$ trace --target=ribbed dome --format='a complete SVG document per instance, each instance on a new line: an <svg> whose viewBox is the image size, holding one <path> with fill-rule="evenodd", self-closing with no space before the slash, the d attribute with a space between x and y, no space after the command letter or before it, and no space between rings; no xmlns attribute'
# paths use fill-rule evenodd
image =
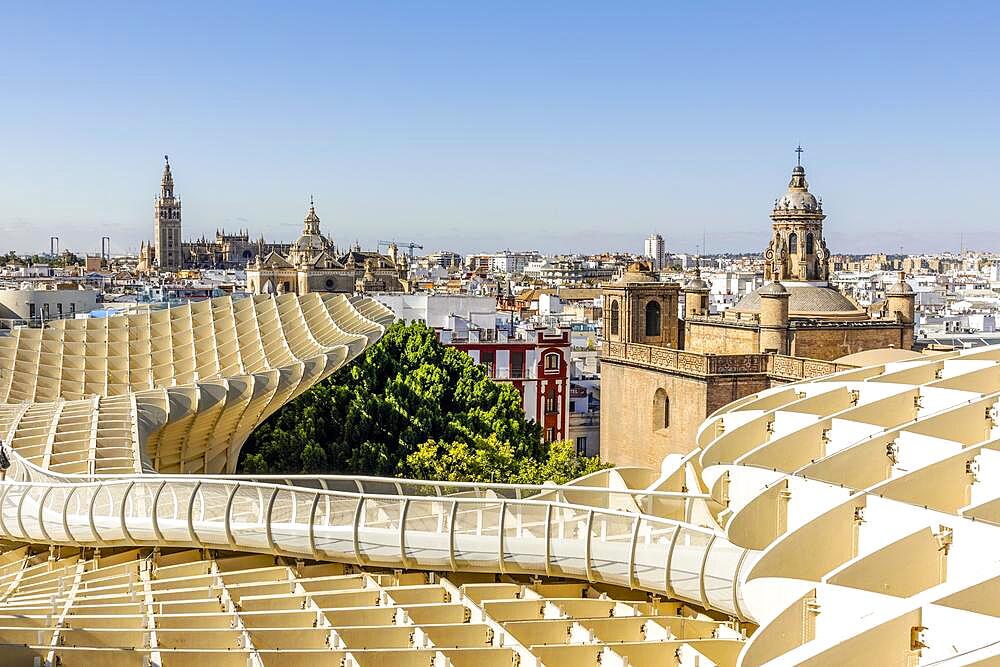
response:
<svg viewBox="0 0 1000 667"><path fill-rule="evenodd" d="M822 206L817 200L815 196L808 191L808 184L806 180L804 167L797 165L793 171L787 192L775 202L775 211L788 210L810 212L822 212Z"/></svg>
<svg viewBox="0 0 1000 667"><path fill-rule="evenodd" d="M761 296L784 296L789 294L788 290L779 281L773 281L757 289L756 293Z"/></svg>
<svg viewBox="0 0 1000 667"><path fill-rule="evenodd" d="M304 220L303 231L300 236L292 245L292 250L302 253L306 253L317 252L329 249L332 244L320 231L320 220L315 210L314 204L311 199L309 210Z"/></svg>
<svg viewBox="0 0 1000 667"><path fill-rule="evenodd" d="M641 283L654 283L659 281L652 273L649 266L642 262L634 262L628 265L624 274L616 281L618 284Z"/></svg>
<svg viewBox="0 0 1000 667"><path fill-rule="evenodd" d="M790 191L780 198L776 204L776 209L786 209L803 210L811 212L817 211L819 207L817 200L810 192Z"/></svg>
<svg viewBox="0 0 1000 667"><path fill-rule="evenodd" d="M688 282L685 287L685 291L705 291L710 289L707 283L700 277L696 277Z"/></svg>
<svg viewBox="0 0 1000 667"><path fill-rule="evenodd" d="M772 282L743 297L732 309L735 312L760 313L762 295L778 295L782 286L789 294L789 315L793 317L823 319L866 319L867 315L859 306L833 287L799 283L778 283Z"/></svg>
<svg viewBox="0 0 1000 667"><path fill-rule="evenodd" d="M622 275L622 276L617 282L622 284L637 283L653 283L658 282L656 278L646 273L632 271L628 271Z"/></svg>
<svg viewBox="0 0 1000 667"><path fill-rule="evenodd" d="M916 294L905 280L905 276L901 274L899 277L899 282L888 288L886 292L886 296L912 296Z"/></svg>
<svg viewBox="0 0 1000 667"><path fill-rule="evenodd" d="M292 249L300 251L319 251L327 249L330 245L329 241L325 237L320 234L313 235L311 234L302 234L293 244Z"/></svg>
<svg viewBox="0 0 1000 667"><path fill-rule="evenodd" d="M684 291L697 292L702 292L709 291L710 287L708 283L702 279L700 268L696 267L695 274L693 278L684 286Z"/></svg>

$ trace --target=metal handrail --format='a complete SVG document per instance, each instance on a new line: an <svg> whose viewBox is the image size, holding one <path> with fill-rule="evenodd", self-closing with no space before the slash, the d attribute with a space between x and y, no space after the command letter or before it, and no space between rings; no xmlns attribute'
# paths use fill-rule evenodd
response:
<svg viewBox="0 0 1000 667"><path fill-rule="evenodd" d="M55 544L124 546L163 543L200 548L232 548L310 558L319 556L365 565L371 563L431 569L453 569L552 574L643 588L710 607L706 590L719 588L720 582L706 583L705 563L712 547L738 550L740 567L727 578L728 599L735 600L744 563L753 561L747 550L731 544L715 529L641 513L596 507L555 500L378 494L295 487L243 480L137 475L131 478L73 482L35 481L26 461L15 454L11 472L14 479L0 482L0 517L14 510L18 520L17 534L7 528L13 538L38 541L31 528L37 527L46 543ZM699 537L688 557L695 567L683 571L684 578L697 577L698 586L684 594L673 587L674 552L682 535ZM346 504L344 516L353 516L338 523L316 524L316 511L322 501ZM64 488L77 497L76 512L65 502L61 511L38 504L55 489ZM209 493L221 490L227 501L222 515L207 519L204 512ZM552 545L558 541L562 554L575 542L582 551L582 568L556 555ZM57 534L53 526L87 525L90 535ZM477 513L472 533L457 530L458 518L469 512ZM623 529L608 537L594 534L599 520L604 530L618 519ZM639 564L659 572L663 585L653 584L639 572ZM481 552L484 548L495 555L485 563L463 557L468 551ZM233 508L241 491L249 492L250 509ZM176 499L169 511L159 508L164 489ZM644 561L639 554L641 545L656 549L654 558ZM544 527L539 520L521 521L525 514L538 515L537 508L544 508ZM375 523L366 522L366 511L384 511ZM300 503L309 508L304 519L291 511ZM421 556L421 549L441 552L442 556ZM740 609L723 608L726 612L743 619ZM431 507L431 512L414 510L418 502ZM625 563L625 575L608 569ZM338 549L335 545L346 538L352 546ZM194 508L200 501L203 511L198 519ZM417 526L430 518L432 529ZM97 503L102 492L110 502ZM642 526L648 526L646 540L642 539ZM377 554L365 545L379 545ZM142 507L151 496L152 508ZM264 541L253 539L263 531ZM668 539L655 542L654 534Z"/></svg>

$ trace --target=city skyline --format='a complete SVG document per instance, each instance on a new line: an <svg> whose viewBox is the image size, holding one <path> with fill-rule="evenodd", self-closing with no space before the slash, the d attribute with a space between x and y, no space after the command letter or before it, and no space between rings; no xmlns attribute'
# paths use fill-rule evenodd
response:
<svg viewBox="0 0 1000 667"><path fill-rule="evenodd" d="M742 8L631 6L627 12L594 6L570 15L568 4L497 14L483 7L381 9L300 5L280 13L258 8L235 13L174 2L171 7L50 11L26 7L7 8L0 35L18 57L0 65L8 96L0 121L8 131L0 171L0 231L19 252L43 251L54 233L67 248L96 252L100 236L111 236L114 252L135 251L147 239L162 154L171 154L185 208L185 239L241 227L279 242L295 238L310 193L338 245L392 238L465 252L524 246L544 252L639 251L650 232L663 234L668 252L695 251L707 234L709 251L763 251L771 202L784 188L800 141L813 190L826 199L830 248L843 253L988 249L1000 246L995 216L985 204L995 169L998 89L991 75L997 59L996 6L981 4L956 13L928 5L918 12L851 11L799 8L790 20L785 6Z"/></svg>

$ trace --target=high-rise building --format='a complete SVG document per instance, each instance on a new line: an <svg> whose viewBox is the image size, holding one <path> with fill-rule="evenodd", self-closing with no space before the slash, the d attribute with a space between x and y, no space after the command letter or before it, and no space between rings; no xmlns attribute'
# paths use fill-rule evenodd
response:
<svg viewBox="0 0 1000 667"><path fill-rule="evenodd" d="M644 246L644 256L652 260L654 269L659 270L663 268L665 264L665 245L663 237L659 234L654 233L645 239Z"/></svg>
<svg viewBox="0 0 1000 667"><path fill-rule="evenodd" d="M155 248L155 260L158 267L161 271L174 271L182 268L181 242L181 200L174 195L174 183L169 162L169 157L164 155L165 163L161 183L161 189L154 206Z"/></svg>

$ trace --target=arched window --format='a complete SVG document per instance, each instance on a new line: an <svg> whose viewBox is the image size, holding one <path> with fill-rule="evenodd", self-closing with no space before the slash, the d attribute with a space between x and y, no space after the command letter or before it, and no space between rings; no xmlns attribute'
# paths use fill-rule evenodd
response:
<svg viewBox="0 0 1000 667"><path fill-rule="evenodd" d="M796 254L798 251L798 239L797 234L793 232L789 237L788 243L789 247L789 254Z"/></svg>
<svg viewBox="0 0 1000 667"><path fill-rule="evenodd" d="M545 410L546 414L557 414L559 411L559 403L555 388L550 386L546 391L545 396Z"/></svg>
<svg viewBox="0 0 1000 667"><path fill-rule="evenodd" d="M668 428L670 424L670 402L666 392L663 388L658 388L654 394L652 410L652 429L655 431L662 429Z"/></svg>
<svg viewBox="0 0 1000 667"><path fill-rule="evenodd" d="M619 331L619 305L617 301L613 301L611 304L610 319L610 335L618 335Z"/></svg>
<svg viewBox="0 0 1000 667"><path fill-rule="evenodd" d="M648 337L655 337L660 335L661 327L661 309L659 303L655 301L649 301L645 307L645 335Z"/></svg>
<svg viewBox="0 0 1000 667"><path fill-rule="evenodd" d="M560 354L553 352L545 354L544 359L544 367L545 371L558 371L560 367Z"/></svg>
<svg viewBox="0 0 1000 667"><path fill-rule="evenodd" d="M805 250L807 255L810 255L814 253L814 238L812 233L807 233L806 240L806 245Z"/></svg>

